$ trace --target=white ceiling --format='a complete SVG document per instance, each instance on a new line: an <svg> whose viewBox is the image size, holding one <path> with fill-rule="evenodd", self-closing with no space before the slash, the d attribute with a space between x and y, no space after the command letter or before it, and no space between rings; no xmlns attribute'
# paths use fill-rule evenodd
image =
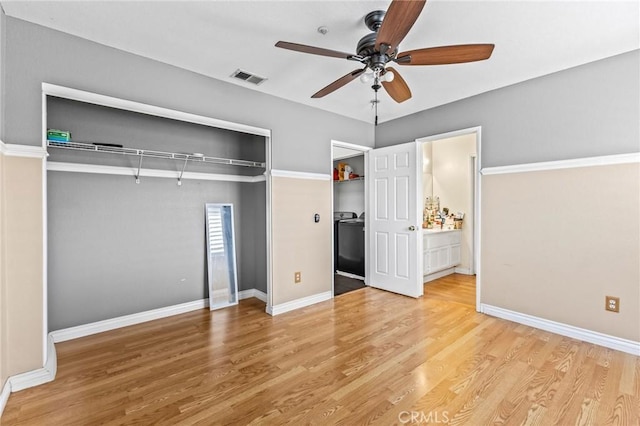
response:
<svg viewBox="0 0 640 426"><path fill-rule="evenodd" d="M358 40L369 32L362 20L369 11L388 8L390 1L298 1L140 1L136 2L116 1L1 1L6 14L238 85L368 122L373 122L374 117L370 102L374 91L357 80L322 99L311 99L310 96L325 85L359 67L357 62L294 52L273 47L278 40L307 44L330 49L354 53ZM640 48L640 2L634 1L484 1L430 0L402 45L400 51L442 45L477 43L494 43L496 47L490 60L475 63L424 67L396 67L410 86L414 98L398 105L384 93L380 95L379 116L382 122L508 85ZM228 77L238 68L269 78L262 85L257 86ZM325 36L316 31L322 24L330 30Z"/></svg>

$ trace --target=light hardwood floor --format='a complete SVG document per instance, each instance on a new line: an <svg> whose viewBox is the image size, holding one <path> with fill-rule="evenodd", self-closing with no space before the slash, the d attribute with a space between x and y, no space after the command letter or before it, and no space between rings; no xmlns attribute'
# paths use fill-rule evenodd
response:
<svg viewBox="0 0 640 426"><path fill-rule="evenodd" d="M455 275L425 285L426 297L416 300L368 288L348 293L329 301L273 318L264 313L264 305L256 299L243 300L239 306L212 312L203 310L58 344L58 376L54 382L12 394L2 418L2 424L67 425L122 424L296 424L425 424L630 425L640 425L640 358L476 313L473 307L475 295L473 278Z"/></svg>

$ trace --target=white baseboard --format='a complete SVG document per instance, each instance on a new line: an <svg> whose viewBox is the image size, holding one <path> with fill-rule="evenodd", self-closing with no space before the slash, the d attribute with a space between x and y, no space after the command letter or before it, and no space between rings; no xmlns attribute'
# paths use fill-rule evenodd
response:
<svg viewBox="0 0 640 426"><path fill-rule="evenodd" d="M238 297L239 295L239 300L241 300L249 298L254 297L266 303L267 299L267 297L266 293L256 289L250 289L246 290L243 290L239 292Z"/></svg>
<svg viewBox="0 0 640 426"><path fill-rule="evenodd" d="M53 338L50 333L47 338L47 359L44 367L34 370L12 376L7 379L4 384L0 396L0 415L1 417L8 400L11 392L15 392L39 385L53 381L55 378L57 370L57 357Z"/></svg>
<svg viewBox="0 0 640 426"><path fill-rule="evenodd" d="M11 380L7 379L4 384L2 388L2 390L0 394L0 416L2 416L2 414L9 398L11 391L11 386L10 381Z"/></svg>
<svg viewBox="0 0 640 426"><path fill-rule="evenodd" d="M87 324L54 331L50 333L55 343L61 342L91 335L111 330L171 316L205 308L208 307L208 298L171 306L119 317Z"/></svg>
<svg viewBox="0 0 640 426"><path fill-rule="evenodd" d="M443 277L449 275L453 274L455 272L455 268L450 268L443 270L425 275L423 277L423 283L425 283L430 282Z"/></svg>
<svg viewBox="0 0 640 426"><path fill-rule="evenodd" d="M320 293L280 304L272 306L267 312L272 315L277 315L294 310L298 309L331 299L332 297L332 291L328 291L326 292Z"/></svg>
<svg viewBox="0 0 640 426"><path fill-rule="evenodd" d="M633 341L589 330L533 316L485 304L481 304L480 312L493 316L565 336L617 350L635 355L640 356L640 342Z"/></svg>
<svg viewBox="0 0 640 426"><path fill-rule="evenodd" d="M45 364L42 368L19 374L10 377L7 381L9 385L11 392L15 392L53 381L57 371L57 359L54 342L50 332L47 339L47 360Z"/></svg>
<svg viewBox="0 0 640 426"><path fill-rule="evenodd" d="M336 274L350 278L364 281L365 279L364 277L354 274L346 272L338 271L336 271Z"/></svg>
<svg viewBox="0 0 640 426"><path fill-rule="evenodd" d="M466 275L474 275L469 268L464 268L456 267L454 270L455 273Z"/></svg>

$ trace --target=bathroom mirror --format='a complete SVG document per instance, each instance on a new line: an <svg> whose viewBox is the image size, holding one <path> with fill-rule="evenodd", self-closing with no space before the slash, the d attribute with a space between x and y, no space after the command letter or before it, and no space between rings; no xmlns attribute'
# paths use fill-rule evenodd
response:
<svg viewBox="0 0 640 426"><path fill-rule="evenodd" d="M205 207L206 217L206 223L208 274L209 302L210 310L217 309L238 304L237 270L236 263L233 212L233 204L213 204L207 203Z"/></svg>

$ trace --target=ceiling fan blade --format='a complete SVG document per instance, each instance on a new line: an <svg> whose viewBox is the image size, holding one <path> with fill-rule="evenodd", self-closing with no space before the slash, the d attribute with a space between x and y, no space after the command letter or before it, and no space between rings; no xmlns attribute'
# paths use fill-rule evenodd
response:
<svg viewBox="0 0 640 426"><path fill-rule="evenodd" d="M320 98L325 96L342 87L353 80L359 77L363 72L364 74L365 69L357 69L331 83L310 97L313 98Z"/></svg>
<svg viewBox="0 0 640 426"><path fill-rule="evenodd" d="M353 54L342 52L321 48L300 44L282 41L278 41L274 46L281 48L295 51L323 56L333 57L340 58L348 59L354 56Z"/></svg>
<svg viewBox="0 0 640 426"><path fill-rule="evenodd" d="M399 53L395 61L400 65L433 65L452 64L479 61L487 59L491 56L494 48L494 44L470 44L466 45L461 45L445 46L413 50Z"/></svg>
<svg viewBox="0 0 640 426"><path fill-rule="evenodd" d="M407 1L399 0L393 0L386 13L377 35L375 47L376 51L383 53L395 51L400 42L403 40L417 19L425 5L426 0ZM383 44L388 47L381 47Z"/></svg>
<svg viewBox="0 0 640 426"><path fill-rule="evenodd" d="M401 103L411 98L412 96L411 92L407 84L400 74L395 69L391 67L386 67L387 71L391 71L394 75L394 79L390 82L382 81L382 85L390 96L398 103Z"/></svg>

